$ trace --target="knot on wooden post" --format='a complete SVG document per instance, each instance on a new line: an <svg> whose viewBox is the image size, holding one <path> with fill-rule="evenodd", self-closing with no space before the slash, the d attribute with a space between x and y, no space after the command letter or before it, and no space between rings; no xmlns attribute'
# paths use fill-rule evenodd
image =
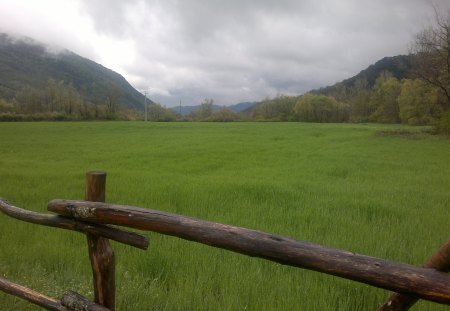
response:
<svg viewBox="0 0 450 311"><path fill-rule="evenodd" d="M70 205L67 207L70 213L70 216L74 218L87 218L95 216L95 208L93 208L86 206L78 206Z"/></svg>

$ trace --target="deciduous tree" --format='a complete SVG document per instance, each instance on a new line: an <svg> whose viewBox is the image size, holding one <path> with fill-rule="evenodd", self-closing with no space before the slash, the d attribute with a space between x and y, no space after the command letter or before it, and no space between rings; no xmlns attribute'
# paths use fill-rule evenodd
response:
<svg viewBox="0 0 450 311"><path fill-rule="evenodd" d="M348 105L339 102L332 97L321 95L316 95L309 93L307 93L298 100L294 108L294 113L298 121L313 122L345 122L349 121L349 115L350 111Z"/></svg>
<svg viewBox="0 0 450 311"><path fill-rule="evenodd" d="M414 125L423 125L431 123L437 119L441 112L441 108L438 104L438 92L437 88L418 79L414 80L407 79L403 81L400 94L398 98L398 102L400 111L400 118L403 123Z"/></svg>
<svg viewBox="0 0 450 311"><path fill-rule="evenodd" d="M116 83L110 82L107 84L107 94L106 103L107 113L107 117L112 119L116 117L117 110L119 105L120 99L122 95L122 92Z"/></svg>
<svg viewBox="0 0 450 311"><path fill-rule="evenodd" d="M435 7L435 16L434 23L424 29L416 35L412 44L411 51L414 56L413 61L415 72L420 79L436 87L444 94L446 103L445 106L450 110L450 11L442 13Z"/></svg>
<svg viewBox="0 0 450 311"><path fill-rule="evenodd" d="M376 122L389 123L400 123L399 110L397 99L400 93L401 89L401 83L397 79L387 72L384 72L378 77L374 87L371 94L370 103L371 106L376 108L375 112L371 115L371 119Z"/></svg>

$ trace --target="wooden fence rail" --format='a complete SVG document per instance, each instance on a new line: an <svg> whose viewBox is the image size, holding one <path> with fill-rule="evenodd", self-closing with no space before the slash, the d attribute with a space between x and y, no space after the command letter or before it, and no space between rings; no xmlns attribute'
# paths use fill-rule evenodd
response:
<svg viewBox="0 0 450 311"><path fill-rule="evenodd" d="M450 304L450 275L431 269L395 263L385 260L330 248L315 244L299 241L254 230L216 223L144 208L83 201L61 200L52 200L48 206L49 210L62 215L90 222L111 224L152 231L202 243L212 246L226 249L247 255L266 259L283 264L322 272L357 281L398 292L411 294L428 300Z"/></svg>
<svg viewBox="0 0 450 311"><path fill-rule="evenodd" d="M0 278L0 290L23 299L48 310L57 311L109 311L109 309L103 306L90 301L76 292L69 291L64 294L61 300L55 299L47 296L23 286L16 283L14 283L3 278Z"/></svg>
<svg viewBox="0 0 450 311"><path fill-rule="evenodd" d="M109 226L83 222L75 219L49 214L39 213L26 210L15 206L9 203L7 200L0 198L0 211L9 216L16 219L35 224L59 228L76 231L87 234L87 233L100 236L142 249L148 249L149 241L146 236L136 233Z"/></svg>
<svg viewBox="0 0 450 311"><path fill-rule="evenodd" d="M111 310L115 308L114 252L109 244L108 238L144 249L148 246L148 239L142 235L109 226L116 225L166 234L247 255L262 258L283 264L317 271L349 279L396 292L379 310L408 310L419 298L450 305L450 275L447 273L450 267L450 239L439 249L423 267L417 267L353 253L324 246L257 231L144 208L104 203L106 174L102 172L88 172L86 176L86 201L60 200L52 200L48 205L49 210L60 215L58 216L30 212L11 205L7 201L0 199L0 211L12 217L29 222L68 229L86 233L94 280L95 302Z"/></svg>

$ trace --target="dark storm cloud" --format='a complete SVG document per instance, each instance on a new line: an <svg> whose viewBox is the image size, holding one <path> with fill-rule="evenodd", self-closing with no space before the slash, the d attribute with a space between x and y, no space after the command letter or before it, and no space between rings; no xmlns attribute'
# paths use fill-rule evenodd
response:
<svg viewBox="0 0 450 311"><path fill-rule="evenodd" d="M371 1L367 0L315 1L282 0L276 1L258 0L177 0L155 1L133 0L129 1L111 0L73 0L81 16L89 21L95 34L102 40L120 42L123 52L119 53L116 48L96 52L98 62L110 56L106 64L118 70L139 89L149 89L152 98L168 105L177 105L180 99L187 104L197 103L206 97L213 98L219 104L230 104L242 101L255 100L278 94L300 94L311 89L331 84L353 75L383 57L406 53L413 35L433 19L433 8L431 2L424 0ZM440 0L432 2L442 9L448 9L450 5L447 0ZM81 42L78 38L79 50L85 51L88 44L95 46L96 42Z"/></svg>

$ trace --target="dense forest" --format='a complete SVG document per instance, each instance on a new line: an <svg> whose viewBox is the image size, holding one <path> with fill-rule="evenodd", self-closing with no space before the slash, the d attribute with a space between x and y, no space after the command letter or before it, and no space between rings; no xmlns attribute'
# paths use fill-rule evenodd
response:
<svg viewBox="0 0 450 311"><path fill-rule="evenodd" d="M16 93L12 100L9 100L0 98L0 120L5 121L29 121L52 120L58 121L69 120L116 119L129 119L138 115L138 112L121 104L121 99L123 94L120 88L115 84L111 82L105 85L105 97L101 100L89 97L87 89L82 86L81 90L77 90L72 83L67 84L64 80L57 81L53 79L49 79L46 84L41 88L26 86ZM97 88L94 82L92 88Z"/></svg>

